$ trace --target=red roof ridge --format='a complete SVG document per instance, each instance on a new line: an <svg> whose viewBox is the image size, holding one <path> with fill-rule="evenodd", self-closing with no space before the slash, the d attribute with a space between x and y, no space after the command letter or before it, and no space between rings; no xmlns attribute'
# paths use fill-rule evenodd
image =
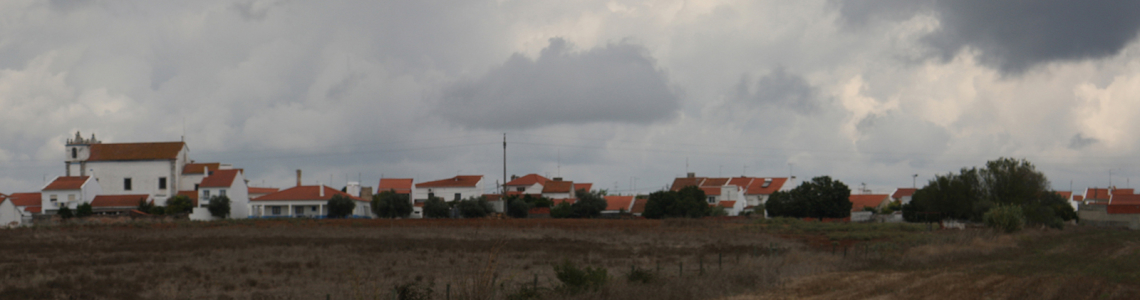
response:
<svg viewBox="0 0 1140 300"><path fill-rule="evenodd" d="M173 160L178 158L178 155L186 146L184 142L179 141L177 142L157 142L135 143L114 143L90 144L90 154L87 161L121 161L144 160Z"/></svg>
<svg viewBox="0 0 1140 300"><path fill-rule="evenodd" d="M51 190L78 190L82 188L82 185L86 183L90 176L59 176L50 183L43 188L44 191Z"/></svg>

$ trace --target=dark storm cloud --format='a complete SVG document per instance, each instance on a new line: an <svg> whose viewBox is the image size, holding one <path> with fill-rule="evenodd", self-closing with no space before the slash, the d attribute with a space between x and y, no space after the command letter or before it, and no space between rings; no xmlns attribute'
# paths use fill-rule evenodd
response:
<svg viewBox="0 0 1140 300"><path fill-rule="evenodd" d="M941 27L923 39L942 60L949 60L968 47L979 50L979 58L982 63L1006 73L1019 74L1035 66L1049 62L1094 59L1115 55L1127 44L1135 39L1140 28L1140 2L1103 0L1081 1L1048 0L1040 1L965 1L938 0L931 2L905 1L901 3L876 1L839 2L840 12L849 25L867 24L871 19L899 20L920 11L930 11L940 19Z"/></svg>
<svg viewBox="0 0 1140 300"><path fill-rule="evenodd" d="M493 69L481 78L457 83L445 88L437 110L452 123L477 128L500 129L515 129L534 128L560 124L578 124L600 122L647 124L672 118L679 107L679 97L670 86L666 74L657 68L654 60L643 47L627 43L612 44L581 52L571 52L567 42L555 37L535 61L516 53L502 65Z"/></svg>
<svg viewBox="0 0 1140 300"><path fill-rule="evenodd" d="M1081 149L1096 143L1100 141L1095 138L1088 138L1084 137L1082 133L1078 133L1071 138L1069 148L1076 150Z"/></svg>
<svg viewBox="0 0 1140 300"><path fill-rule="evenodd" d="M802 77L798 75L789 73L782 68L776 68L775 70L759 79L753 84L747 75L742 76L734 91L733 97L737 100L752 104L771 105L790 109L803 114L813 113L819 110L819 104L817 99L818 93L815 88Z"/></svg>

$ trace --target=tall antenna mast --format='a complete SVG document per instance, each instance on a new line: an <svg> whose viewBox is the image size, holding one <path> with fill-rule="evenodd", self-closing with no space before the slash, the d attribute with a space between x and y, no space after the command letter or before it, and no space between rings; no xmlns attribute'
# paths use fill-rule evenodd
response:
<svg viewBox="0 0 1140 300"><path fill-rule="evenodd" d="M561 177L560 172L560 149L556 149L557 156L556 173L558 177Z"/></svg>
<svg viewBox="0 0 1140 300"><path fill-rule="evenodd" d="M507 181L507 175L506 152L507 144L506 137L506 133L503 133L503 184L501 187L501 195L505 197L505 184Z"/></svg>

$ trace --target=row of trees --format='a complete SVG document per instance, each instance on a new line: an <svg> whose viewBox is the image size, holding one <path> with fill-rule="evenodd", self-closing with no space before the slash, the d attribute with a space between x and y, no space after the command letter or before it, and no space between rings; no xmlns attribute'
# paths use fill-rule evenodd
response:
<svg viewBox="0 0 1140 300"><path fill-rule="evenodd" d="M850 188L841 181L834 180L828 176L820 176L807 181L787 192L779 191L770 195L765 205L768 215L772 217L813 218L821 219L826 218L844 218L849 217L853 205L850 201Z"/></svg>
<svg viewBox="0 0 1140 300"><path fill-rule="evenodd" d="M969 220L976 222L984 221L986 213L1001 205L1004 211L1020 212L1026 225L1042 225L1061 229L1064 222L1076 219L1076 213L1064 197L1049 188L1049 182L1044 174L1036 170L1035 166L1028 161L1009 158L1000 158L986 163L984 168L962 168L958 174L950 173L937 176L924 187L915 192L911 202L902 207L904 218L910 222L927 222L949 219Z"/></svg>

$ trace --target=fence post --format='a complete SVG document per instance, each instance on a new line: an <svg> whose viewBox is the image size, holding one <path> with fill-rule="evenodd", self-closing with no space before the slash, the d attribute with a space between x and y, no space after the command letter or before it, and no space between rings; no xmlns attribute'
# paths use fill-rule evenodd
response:
<svg viewBox="0 0 1140 300"><path fill-rule="evenodd" d="M699 275L703 275L704 274L703 263L703 255L701 255L698 257L699 267Z"/></svg>
<svg viewBox="0 0 1140 300"><path fill-rule="evenodd" d="M718 270L722 270L723 268L722 262L723 254L724 253L718 253Z"/></svg>
<svg viewBox="0 0 1140 300"><path fill-rule="evenodd" d="M451 285L449 282L446 287L445 299L448 300L450 300L450 289Z"/></svg>
<svg viewBox="0 0 1140 300"><path fill-rule="evenodd" d="M536 292L537 292L538 284L537 274L534 274L533 281L533 287Z"/></svg>
<svg viewBox="0 0 1140 300"><path fill-rule="evenodd" d="M683 275L683 262L679 261L679 277L682 277Z"/></svg>

